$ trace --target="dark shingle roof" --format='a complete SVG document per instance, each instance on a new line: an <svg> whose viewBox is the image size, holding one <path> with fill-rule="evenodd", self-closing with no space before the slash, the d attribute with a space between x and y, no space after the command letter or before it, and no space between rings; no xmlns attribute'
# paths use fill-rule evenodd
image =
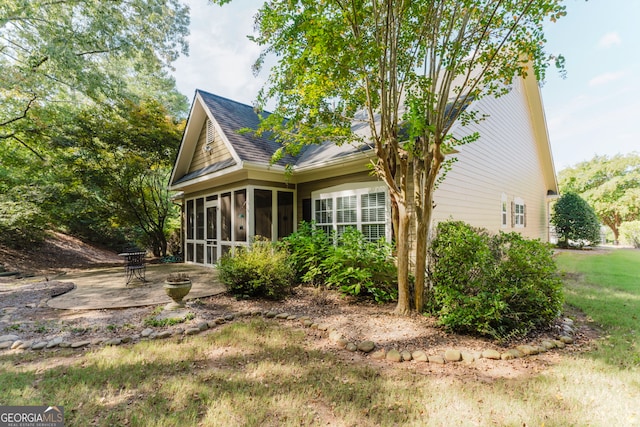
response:
<svg viewBox="0 0 640 427"><path fill-rule="evenodd" d="M201 90L197 90L208 108L242 161L268 164L272 156L280 146L268 133L264 133L260 138L251 133L239 133L239 130L247 128L256 130L260 122L259 117L252 106L233 101ZM280 165L292 164L296 162L292 157L287 155L275 164ZM266 117L271 113L261 112Z"/></svg>

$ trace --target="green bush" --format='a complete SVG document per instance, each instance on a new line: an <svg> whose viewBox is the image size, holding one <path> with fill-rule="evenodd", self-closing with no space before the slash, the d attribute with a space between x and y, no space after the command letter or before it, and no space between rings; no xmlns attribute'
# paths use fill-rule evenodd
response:
<svg viewBox="0 0 640 427"><path fill-rule="evenodd" d="M384 241L372 242L367 241L361 232L352 227L347 228L340 236L336 237L335 233L329 234L309 223L303 223L296 232L284 239L282 243L290 253L290 260L295 268L297 282L318 286L323 284L329 287L333 287L348 295L369 297L381 303L397 299L397 270L392 255L392 246Z"/></svg>
<svg viewBox="0 0 640 427"><path fill-rule="evenodd" d="M621 224L619 228L620 235L625 243L632 245L636 248L640 248L640 221L634 221L630 222L626 222Z"/></svg>
<svg viewBox="0 0 640 427"><path fill-rule="evenodd" d="M582 198L577 194L569 192L562 195L558 201L554 205L551 219L551 223L555 226L559 239L559 246L566 247L573 245L580 247L594 245L600 242L600 223L592 207Z"/></svg>
<svg viewBox="0 0 640 427"><path fill-rule="evenodd" d="M237 247L233 254L227 254L219 260L218 267L220 280L233 295L240 298L261 297L272 299L283 299L290 292L294 279L294 271L288 259L287 251L274 245L270 242L262 240L255 240L249 248Z"/></svg>
<svg viewBox="0 0 640 427"><path fill-rule="evenodd" d="M331 237L321 229L314 227L313 223L302 222L299 226L296 232L284 238L281 243L290 254L290 261L294 269L297 282L317 286L325 280L321 270L321 264L326 257L333 246Z"/></svg>
<svg viewBox="0 0 640 427"><path fill-rule="evenodd" d="M0 243L16 249L21 249L40 243L44 240L46 233L46 220L41 210L36 204L25 201L12 201L5 198L0 198Z"/></svg>
<svg viewBox="0 0 640 427"><path fill-rule="evenodd" d="M549 246L537 240L527 240L517 233L502 233L492 236L485 230L473 228L462 222L450 221L438 224L437 233L430 250L433 261L430 273L433 287L432 309L444 326L457 332L486 335L502 341L515 337L522 337L539 328L547 327L558 315L563 305L562 284L556 274L556 269Z"/></svg>
<svg viewBox="0 0 640 427"><path fill-rule="evenodd" d="M330 287L336 287L343 293L349 295L370 297L380 303L392 301L397 299L397 269L392 256L392 246L382 239L376 242L369 242L359 230L349 227L338 237L336 245L330 247L326 257L320 264L320 269L326 277L326 285Z"/></svg>

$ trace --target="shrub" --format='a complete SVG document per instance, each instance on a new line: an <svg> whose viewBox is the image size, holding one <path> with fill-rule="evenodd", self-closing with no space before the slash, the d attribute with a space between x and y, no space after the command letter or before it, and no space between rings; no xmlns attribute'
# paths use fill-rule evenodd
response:
<svg viewBox="0 0 640 427"><path fill-rule="evenodd" d="M582 198L577 194L569 192L561 196L554 206L551 218L551 223L556 227L556 231L559 237L559 245L563 247L568 247L572 244L581 247L585 245L593 245L599 243L600 239L600 223L592 207Z"/></svg>
<svg viewBox="0 0 640 427"><path fill-rule="evenodd" d="M397 269L392 256L392 246L382 239L376 242L369 242L359 230L349 227L338 237L336 245L330 247L327 255L320 265L320 269L326 277L326 285L330 287L336 287L343 293L349 295L370 297L380 303L392 301L397 299Z"/></svg>
<svg viewBox="0 0 640 427"><path fill-rule="evenodd" d="M233 295L240 298L261 297L272 299L283 299L289 293L294 280L294 271L288 259L288 253L270 242L262 240L255 240L249 248L237 247L233 254L227 254L219 260L218 267L220 280Z"/></svg>
<svg viewBox="0 0 640 427"><path fill-rule="evenodd" d="M320 266L333 246L331 237L321 229L314 227L313 223L302 222L299 226L297 231L284 238L281 243L290 254L290 261L294 269L297 282L314 285L318 285L323 282L324 278Z"/></svg>
<svg viewBox="0 0 640 427"><path fill-rule="evenodd" d="M631 245L636 248L640 248L640 221L633 221L631 222L626 222L621 224L619 228L620 234L622 238L626 243Z"/></svg>
<svg viewBox="0 0 640 427"><path fill-rule="evenodd" d="M384 241L372 242L367 241L361 232L352 227L347 228L340 236L336 237L335 233L329 234L310 223L303 223L296 232L284 239L282 245L287 248L299 282L318 286L322 284L336 288L344 294L369 297L379 302L394 301L397 297L397 270L392 255L392 246Z"/></svg>
<svg viewBox="0 0 640 427"><path fill-rule="evenodd" d="M457 332L486 335L502 341L514 337L521 337L538 328L547 327L557 316L563 305L562 284L556 274L556 269L549 246L537 240L527 240L517 233L503 233L491 236L486 230L476 229L462 222L450 221L438 224L437 233L430 250L433 263L430 271L433 287L432 309L444 326Z"/></svg>

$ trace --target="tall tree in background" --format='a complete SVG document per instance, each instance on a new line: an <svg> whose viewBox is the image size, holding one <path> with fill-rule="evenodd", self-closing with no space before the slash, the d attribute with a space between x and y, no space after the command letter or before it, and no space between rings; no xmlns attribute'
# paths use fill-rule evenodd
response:
<svg viewBox="0 0 640 427"><path fill-rule="evenodd" d="M275 112L262 122L261 130L274 132L286 151L295 154L303 145L332 140L339 144L358 141L350 127L355 123L366 123L371 137L359 140L372 145L377 157L372 170L389 188L397 251L399 296L396 311L403 314L423 308L427 245L433 206L433 193L441 170L449 165L444 154L453 146L477 140L475 133L454 141L449 132L455 120L467 123L481 118L466 106L483 96L504 94L515 76L533 73L541 81L551 58L560 66L563 58L553 58L544 52L543 21L554 20L565 14L561 0L326 0L270 0L263 5L256 18L257 35L253 39L266 49L255 65L258 71L267 55L275 54L277 61L258 100L260 106L275 99ZM410 272L409 230L413 220L417 231L415 270ZM412 272L416 279L414 295L410 294L409 277ZM415 205L415 216L410 209L410 204ZM221 5L228 0L213 0Z"/></svg>
<svg viewBox="0 0 640 427"><path fill-rule="evenodd" d="M154 95L153 90L160 89L154 94L161 98L165 89L175 87L174 80L167 75L166 68L182 53L187 51L186 37L189 23L188 8L176 0L118 0L108 1L70 0L53 1L43 0L0 0L0 136L0 140L12 139L26 145L27 135L55 120L57 114L46 114L47 107L55 108L58 103L78 104L90 101L112 105L114 100L126 99L139 100L141 85L131 83L154 80L154 86L145 85L145 97ZM186 101L182 98L170 96L165 100L183 110ZM35 110L40 110L39 118L31 118Z"/></svg>
<svg viewBox="0 0 640 427"><path fill-rule="evenodd" d="M559 173L559 184L561 192L573 192L578 194L591 205L602 222L613 230L615 242L619 242L619 228L622 223L640 219L640 156L637 152L624 155L619 154L612 157L604 156L595 156L592 160L586 161L565 169Z"/></svg>

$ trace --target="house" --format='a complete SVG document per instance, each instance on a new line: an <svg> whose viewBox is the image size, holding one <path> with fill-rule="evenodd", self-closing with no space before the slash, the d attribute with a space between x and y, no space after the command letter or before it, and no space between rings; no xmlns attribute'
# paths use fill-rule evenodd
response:
<svg viewBox="0 0 640 427"><path fill-rule="evenodd" d="M197 89L176 161L170 179L169 188L177 193L183 208L185 261L210 266L235 247L248 244L254 235L276 240L289 235L301 220L314 220L319 228L339 231L354 225L369 239L392 238L388 191L385 185L369 172L368 163L376 156L367 145L360 146L327 144L306 147L296 158L287 156L270 165L271 156L280 146L266 135L260 137L238 130L258 127L259 119L253 108ZM476 142L458 148L458 161L435 192L434 221L457 219L494 231L517 231L529 238L537 238L547 241L549 237L549 202L558 192L556 178L539 88L534 76L515 80L510 93L499 98L486 97L473 102L470 107L489 115L484 121L464 127L454 123L453 135L460 137L466 132L478 131L481 136Z"/></svg>

